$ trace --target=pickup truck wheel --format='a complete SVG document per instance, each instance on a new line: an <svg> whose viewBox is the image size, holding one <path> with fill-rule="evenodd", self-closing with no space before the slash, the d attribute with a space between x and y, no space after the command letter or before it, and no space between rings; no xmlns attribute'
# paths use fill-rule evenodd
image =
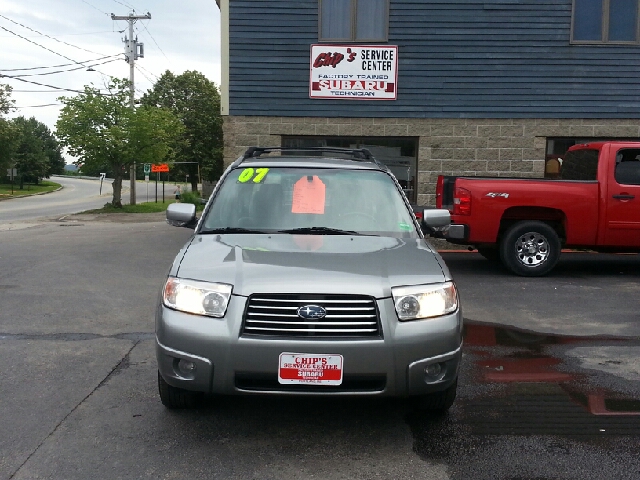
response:
<svg viewBox="0 0 640 480"><path fill-rule="evenodd" d="M198 393L189 391L169 385L162 377L158 370L158 387L161 401L164 406L170 409L182 409L193 408L199 405L202 396Z"/></svg>
<svg viewBox="0 0 640 480"><path fill-rule="evenodd" d="M500 246L500 254L503 264L512 272L521 276L543 276L553 269L559 259L561 247L559 237L553 228L541 221L522 221L515 224L506 232Z"/></svg>

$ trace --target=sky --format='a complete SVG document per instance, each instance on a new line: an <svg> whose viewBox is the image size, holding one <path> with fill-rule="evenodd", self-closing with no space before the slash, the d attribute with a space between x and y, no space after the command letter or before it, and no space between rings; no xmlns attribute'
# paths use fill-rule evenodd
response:
<svg viewBox="0 0 640 480"><path fill-rule="evenodd" d="M221 74L220 45L220 12L214 0L0 0L0 75L19 77L24 81L0 76L0 83L9 84L13 89L11 96L17 108L8 118L19 116L34 117L45 124L53 131L61 106L59 96L75 96L75 92L60 89L82 90L86 84L102 89L109 76L129 79L129 65L124 59L124 38L129 30L128 21L112 21L111 14L122 16L151 14L151 19L135 21L134 34L144 45L144 57L135 61L134 81L137 99L151 87L159 76L167 70L179 74L187 70L199 71L219 86ZM96 71L87 71L90 65Z"/></svg>

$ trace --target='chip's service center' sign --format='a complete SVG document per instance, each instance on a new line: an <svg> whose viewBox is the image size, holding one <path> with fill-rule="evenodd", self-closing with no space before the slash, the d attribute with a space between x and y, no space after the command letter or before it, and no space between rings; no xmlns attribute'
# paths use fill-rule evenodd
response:
<svg viewBox="0 0 640 480"><path fill-rule="evenodd" d="M397 96L397 46L355 45L334 45L320 44L311 46L310 69L310 98L352 99L363 100L395 100Z"/></svg>

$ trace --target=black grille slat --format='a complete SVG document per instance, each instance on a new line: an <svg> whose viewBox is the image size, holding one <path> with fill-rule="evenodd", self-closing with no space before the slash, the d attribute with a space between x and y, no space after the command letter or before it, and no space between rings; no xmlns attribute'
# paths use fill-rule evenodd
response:
<svg viewBox="0 0 640 480"><path fill-rule="evenodd" d="M262 294L250 297L247 306L244 318L242 334L249 335L288 337L357 337L373 338L381 336L379 318L374 298L358 295L306 295L276 294L268 295ZM323 307L327 314L323 319L304 319L297 315L298 308L309 305L317 305Z"/></svg>
<svg viewBox="0 0 640 480"><path fill-rule="evenodd" d="M235 385L237 389L248 391L260 391L264 392L275 391L308 392L319 392L323 393L340 392L380 392L385 390L386 386L386 376L382 375L344 375L342 384L336 386L324 385L300 384L287 384L283 385L278 382L277 375L262 374L256 373L246 373L242 372L235 375Z"/></svg>

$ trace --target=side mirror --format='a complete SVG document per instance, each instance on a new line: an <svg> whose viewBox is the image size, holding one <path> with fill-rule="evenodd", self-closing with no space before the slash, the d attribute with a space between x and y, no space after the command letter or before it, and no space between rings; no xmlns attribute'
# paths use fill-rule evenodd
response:
<svg viewBox="0 0 640 480"><path fill-rule="evenodd" d="M422 223L424 234L432 235L446 232L451 224L451 219L450 212L445 209L424 209L422 212Z"/></svg>
<svg viewBox="0 0 640 480"><path fill-rule="evenodd" d="M197 223L196 212L196 207L194 204L186 203L171 203L166 210L166 215L167 223L176 226L191 228L195 228Z"/></svg>

